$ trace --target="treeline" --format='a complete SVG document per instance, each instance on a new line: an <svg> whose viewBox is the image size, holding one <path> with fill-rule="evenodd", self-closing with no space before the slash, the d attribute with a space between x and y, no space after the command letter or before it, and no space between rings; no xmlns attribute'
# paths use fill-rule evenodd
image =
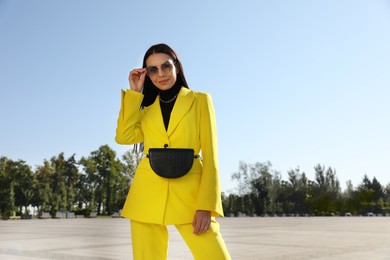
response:
<svg viewBox="0 0 390 260"><path fill-rule="evenodd" d="M91 152L89 156L76 160L75 155L65 158L63 152L49 160L44 160L43 165L37 167L34 171L22 160L14 161L0 156L0 215L6 219L13 215L30 215L29 208L34 207L40 212L49 212L53 215L58 211L68 211L88 216L91 212L95 212L99 215L109 215L120 210L123 205L137 165L138 155L127 151L121 159L117 159L116 152L106 145L102 145L98 150Z"/></svg>
<svg viewBox="0 0 390 260"><path fill-rule="evenodd" d="M141 158L139 153L128 151L119 160L116 154L108 145L102 145L98 150L91 152L89 156L76 160L75 155L66 158L63 153L46 160L34 170L22 160L13 161L5 157L0 157L0 216L6 219L15 214L19 216L30 215L29 209L34 208L41 212L49 212L52 216L58 211L66 211L87 216L93 211L100 215L110 215L121 210L125 200L134 175L136 166ZM363 177L362 183L355 188L348 182L347 189L342 192L334 169L318 165L314 167L315 180L309 180L304 172L297 169L288 171L288 180L283 180L280 173L273 170L270 162L250 164L240 161L238 172L232 174L232 179L237 181L237 193L227 194L222 194L223 207L226 215L237 215L241 213L252 215L308 214L313 215L343 215L347 212L358 215L369 213L382 214L390 213L390 183L384 188L375 177L371 181L367 176Z"/></svg>
<svg viewBox="0 0 390 260"><path fill-rule="evenodd" d="M232 180L238 181L238 194L223 195L223 203L225 214L230 215L237 215L241 213L249 215L307 215L320 216L343 215L347 214L356 215L378 214L383 215L390 213L390 183L384 188L375 177L371 180L365 175L359 185L355 189L350 181L347 182L347 188L342 191L334 168L318 165L314 167L314 180L309 180L306 174L298 169L288 171L288 180L283 180L279 172L272 170L272 165L269 161L264 163L249 164L244 162L240 162L239 171L232 174Z"/></svg>

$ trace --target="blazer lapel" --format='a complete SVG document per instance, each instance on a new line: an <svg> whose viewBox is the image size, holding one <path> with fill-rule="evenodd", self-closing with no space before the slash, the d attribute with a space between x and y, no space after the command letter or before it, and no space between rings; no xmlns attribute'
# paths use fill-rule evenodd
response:
<svg viewBox="0 0 390 260"><path fill-rule="evenodd" d="M172 133L173 133L177 126L180 122L183 117L188 111L191 107L195 99L195 97L194 92L184 87L182 87L179 93L176 101L172 110L168 127L168 131L167 132L169 137Z"/></svg>

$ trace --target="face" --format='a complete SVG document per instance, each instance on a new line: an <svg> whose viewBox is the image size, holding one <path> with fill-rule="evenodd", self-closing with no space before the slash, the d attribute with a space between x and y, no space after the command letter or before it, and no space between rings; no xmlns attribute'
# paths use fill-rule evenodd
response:
<svg viewBox="0 0 390 260"><path fill-rule="evenodd" d="M174 84L176 82L177 76L178 71L174 63L174 60L168 55L164 53L154 53L149 56L146 60L147 74L150 78L152 82L158 89L163 90L167 90L171 88Z"/></svg>

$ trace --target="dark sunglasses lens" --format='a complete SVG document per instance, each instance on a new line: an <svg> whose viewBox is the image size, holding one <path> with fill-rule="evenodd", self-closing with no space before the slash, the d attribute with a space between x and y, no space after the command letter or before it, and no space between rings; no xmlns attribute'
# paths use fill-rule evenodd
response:
<svg viewBox="0 0 390 260"><path fill-rule="evenodd" d="M157 73L158 69L157 67L153 66L148 68L147 69L147 73L150 77L150 75L155 75Z"/></svg>
<svg viewBox="0 0 390 260"><path fill-rule="evenodd" d="M166 62L161 65L161 69L165 72L169 71L171 70L173 65L169 62L168 61Z"/></svg>

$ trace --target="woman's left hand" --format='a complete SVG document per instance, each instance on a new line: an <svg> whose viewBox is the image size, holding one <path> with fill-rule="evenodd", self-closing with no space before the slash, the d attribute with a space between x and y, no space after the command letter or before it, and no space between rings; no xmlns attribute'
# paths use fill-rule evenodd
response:
<svg viewBox="0 0 390 260"><path fill-rule="evenodd" d="M198 235L205 232L210 228L211 220L211 212L209 211L201 210L197 210L194 217L192 224L193 228L193 233L197 235Z"/></svg>

